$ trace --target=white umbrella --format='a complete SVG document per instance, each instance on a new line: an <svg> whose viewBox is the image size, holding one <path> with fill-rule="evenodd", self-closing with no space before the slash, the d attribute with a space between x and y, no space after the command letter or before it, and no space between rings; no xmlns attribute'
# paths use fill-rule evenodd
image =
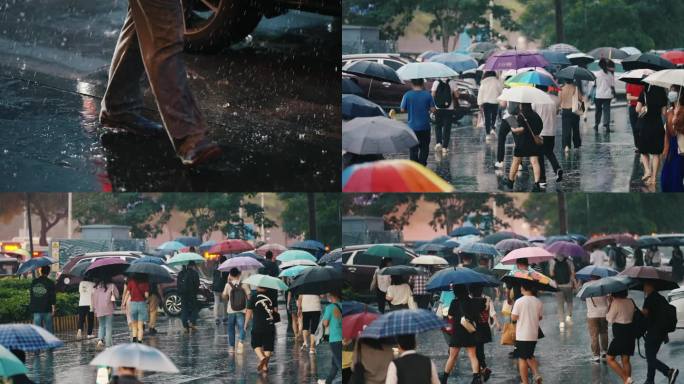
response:
<svg viewBox="0 0 684 384"><path fill-rule="evenodd" d="M684 69L669 69L656 72L645 78L643 81L649 84L665 88L669 88L670 86L675 85L684 86Z"/></svg>
<svg viewBox="0 0 684 384"><path fill-rule="evenodd" d="M505 89L499 97L498 100L521 103L542 104L554 104L553 99L546 93L536 88L528 87L517 87Z"/></svg>
<svg viewBox="0 0 684 384"><path fill-rule="evenodd" d="M638 49L639 48L633 47L621 47L619 49L629 54L630 55L640 54L643 52Z"/></svg>
<svg viewBox="0 0 684 384"><path fill-rule="evenodd" d="M179 373L178 369L168 357L162 352L155 348L143 344L135 343L126 343L117 345L106 349L95 357L90 363L90 365L97 366L122 367L129 367L145 371Z"/></svg>
<svg viewBox="0 0 684 384"><path fill-rule="evenodd" d="M295 266L315 266L319 265L317 263L310 260L309 260L297 259L299 260L294 260L280 263L280 269L284 269Z"/></svg>
<svg viewBox="0 0 684 384"><path fill-rule="evenodd" d="M397 70L397 75L403 80L419 79L438 78L445 78L458 76L458 73L442 63L436 62L419 62L415 63L408 63Z"/></svg>
<svg viewBox="0 0 684 384"><path fill-rule="evenodd" d="M648 76L654 73L655 71L648 69L633 69L635 70L628 71L618 76L618 80L625 82L629 82L633 83L636 80L642 80Z"/></svg>
<svg viewBox="0 0 684 384"><path fill-rule="evenodd" d="M448 261L442 257L431 255L421 255L411 260L410 263L416 265L448 265Z"/></svg>
<svg viewBox="0 0 684 384"><path fill-rule="evenodd" d="M418 144L417 138L414 132L404 123L384 117L378 116L370 117L356 118L342 124L342 149L355 154L378 154L399 153Z"/></svg>

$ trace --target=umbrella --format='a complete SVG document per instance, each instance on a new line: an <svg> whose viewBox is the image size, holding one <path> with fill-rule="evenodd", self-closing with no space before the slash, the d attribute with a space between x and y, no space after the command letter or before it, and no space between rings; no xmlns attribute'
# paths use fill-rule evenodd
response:
<svg viewBox="0 0 684 384"><path fill-rule="evenodd" d="M312 267L304 271L296 277L290 285L290 289L298 294L314 294L318 295L330 292L341 292L344 279L341 270L331 267L324 267L318 266L316 267Z"/></svg>
<svg viewBox="0 0 684 384"><path fill-rule="evenodd" d="M505 85L510 87L517 86L537 86L551 87L558 88L558 85L552 77L537 71L526 71L518 74L506 80Z"/></svg>
<svg viewBox="0 0 684 384"><path fill-rule="evenodd" d="M342 263L342 253L340 252L331 252L321 257L318 261L318 265L325 265L329 264ZM282 264L281 267L282 269Z"/></svg>
<svg viewBox="0 0 684 384"><path fill-rule="evenodd" d="M641 54L642 53L639 49L635 47L628 46L626 47L620 47L619 49L623 51L629 55Z"/></svg>
<svg viewBox="0 0 684 384"><path fill-rule="evenodd" d="M153 347L138 343L128 343L117 345L107 348L92 360L89 365L98 366L121 367L129 367L144 371L179 373L178 369L174 364L164 353Z"/></svg>
<svg viewBox="0 0 684 384"><path fill-rule="evenodd" d="M357 338L360 334L366 327L380 316L379 314L370 312L355 313L357 314L348 315L343 317L343 338L348 340Z"/></svg>
<svg viewBox="0 0 684 384"><path fill-rule="evenodd" d="M284 269L279 273L278 277L288 277L293 278L297 276L307 269L312 267L313 266L298 265L290 268Z"/></svg>
<svg viewBox="0 0 684 384"><path fill-rule="evenodd" d="M380 316L367 326L360 337L376 339L391 337L399 335L414 335L422 332L439 329L445 326L445 323L433 312L423 309L406 309L389 312Z"/></svg>
<svg viewBox="0 0 684 384"><path fill-rule="evenodd" d="M454 188L432 171L419 163L404 159L402 160L384 160L354 165L344 169L342 176L343 192L453 192Z"/></svg>
<svg viewBox="0 0 684 384"><path fill-rule="evenodd" d="M580 52L575 46L568 44L560 43L556 43L558 44L553 44L547 47L547 50L553 52L559 52L567 55L568 54Z"/></svg>
<svg viewBox="0 0 684 384"><path fill-rule="evenodd" d="M625 52L617 48L611 47L600 47L592 50L587 53L596 59L606 58L607 59L614 59L621 60L627 58L629 55Z"/></svg>
<svg viewBox="0 0 684 384"><path fill-rule="evenodd" d="M89 261L84 261L77 264L73 267L67 272L62 272L69 276L78 277L83 277L85 274L86 269L90 266L91 262Z"/></svg>
<svg viewBox="0 0 684 384"><path fill-rule="evenodd" d="M668 88L674 85L684 86L684 69L671 69L669 70L664 70L656 72L644 79L644 82L653 85L661 87Z"/></svg>
<svg viewBox="0 0 684 384"><path fill-rule="evenodd" d="M205 262L205 259L200 255L195 253L191 253L180 253L173 256L166 264L175 266L182 265L186 265L191 262L198 263Z"/></svg>
<svg viewBox="0 0 684 384"><path fill-rule="evenodd" d="M531 246L530 242L512 238L510 239L505 239L500 241L496 243L495 248L500 252L506 254L511 251L520 248L530 247Z"/></svg>
<svg viewBox="0 0 684 384"><path fill-rule="evenodd" d="M349 78L342 78L342 94L353 94L358 95L360 96L364 94L362 89L360 88L356 82Z"/></svg>
<svg viewBox="0 0 684 384"><path fill-rule="evenodd" d="M669 51L662 54L661 57L671 62L676 65L679 65L684 64L684 51L678 50L671 50L673 51Z"/></svg>
<svg viewBox="0 0 684 384"><path fill-rule="evenodd" d="M666 69L674 69L675 65L670 61L660 56L650 53L638 53L640 54L635 54L623 59L621 63L624 69L628 71L635 69L650 69L656 71Z"/></svg>
<svg viewBox="0 0 684 384"><path fill-rule="evenodd" d="M342 149L349 152L357 154L376 154L399 153L408 149L418 144L417 138L414 132L405 123L384 117L359 117L342 124Z"/></svg>
<svg viewBox="0 0 684 384"><path fill-rule="evenodd" d="M435 56L441 54L441 52L430 50L429 50L420 54L416 59L419 62L425 62L429 60L430 58Z"/></svg>
<svg viewBox="0 0 684 384"><path fill-rule="evenodd" d="M561 66L567 65L571 65L571 63L566 56L567 53L548 50L542 50L538 52L551 64Z"/></svg>
<svg viewBox="0 0 684 384"><path fill-rule="evenodd" d="M482 237L481 237L477 235L467 235L459 237L458 238L457 242L457 246L461 246L469 243L478 242L482 240Z"/></svg>
<svg viewBox="0 0 684 384"><path fill-rule="evenodd" d="M408 276L420 274L420 271L413 267L405 265L397 265L388 267L382 269L380 273L381 275L398 276Z"/></svg>
<svg viewBox="0 0 684 384"><path fill-rule="evenodd" d="M442 235L432 239L429 243L434 244L443 244L451 240L450 236Z"/></svg>
<svg viewBox="0 0 684 384"><path fill-rule="evenodd" d="M409 264L418 265L448 265L448 261L442 257L431 255L421 255L411 260Z"/></svg>
<svg viewBox="0 0 684 384"><path fill-rule="evenodd" d="M262 256L253 251L245 251L247 252L242 252L236 255L233 255L233 257L249 257L254 259L260 262L266 260L265 257Z"/></svg>
<svg viewBox="0 0 684 384"><path fill-rule="evenodd" d="M490 286L494 287L499 285L499 282L494 280L489 276L485 274L477 272L469 268L463 267L456 267L452 268L449 268L436 272L429 280L426 286L427 291L443 291L450 290L453 285L469 285Z"/></svg>
<svg viewBox="0 0 684 384"><path fill-rule="evenodd" d="M611 276L615 276L619 272L611 268L591 265L589 265L576 272L576 277L581 280L591 280L593 276L601 278Z"/></svg>
<svg viewBox="0 0 684 384"><path fill-rule="evenodd" d="M642 236L636 241L638 241L639 247L643 248L653 246L657 246L662 245L662 242L658 238L651 236Z"/></svg>
<svg viewBox="0 0 684 384"><path fill-rule="evenodd" d="M282 253L276 257L276 260L283 262L298 260L308 260L314 262L318 259L309 252L302 250L296 249L292 249Z"/></svg>
<svg viewBox="0 0 684 384"><path fill-rule="evenodd" d="M582 299L586 299L592 297L604 296L608 294L615 293L627 290L631 288L638 283L628 276L609 276L583 284L576 296Z"/></svg>
<svg viewBox="0 0 684 384"><path fill-rule="evenodd" d="M506 88L498 98L498 100L521 103L542 104L555 104L554 100L545 92L536 88L528 87L516 87L514 88Z"/></svg>
<svg viewBox="0 0 684 384"><path fill-rule="evenodd" d="M403 248L389 245L374 245L361 254L355 257L355 262L362 265L379 265L380 260L384 258L390 258L393 264L397 265L408 264L412 259Z"/></svg>
<svg viewBox="0 0 684 384"><path fill-rule="evenodd" d="M281 263L280 266L281 269L285 269L297 266L315 266L319 265L315 262L309 259L296 259L294 260L286 261Z"/></svg>
<svg viewBox="0 0 684 384"><path fill-rule="evenodd" d="M533 243L545 243L547 239L545 236L537 235L539 236L532 236L528 238L528 242Z"/></svg>
<svg viewBox="0 0 684 384"><path fill-rule="evenodd" d="M257 270L263 267L263 264L253 258L249 257L241 256L243 257L234 257L229 259L225 261L220 265L219 264L218 270L223 271L229 271L234 268L235 268L241 271L246 270Z"/></svg>
<svg viewBox="0 0 684 384"><path fill-rule="evenodd" d="M481 231L475 227L473 226L462 226L455 229L451 232L450 231L449 236L454 237L459 237L469 235L477 235L477 236L481 235Z"/></svg>
<svg viewBox="0 0 684 384"><path fill-rule="evenodd" d="M6 378L17 375L24 374L28 373L28 370L22 362L9 350L4 347L0 346L0 377Z"/></svg>
<svg viewBox="0 0 684 384"><path fill-rule="evenodd" d="M383 82L389 82L398 84L402 84L401 80L398 76L395 70L388 66L377 62L369 61L357 61L345 65L342 70L345 72Z"/></svg>
<svg viewBox="0 0 684 384"><path fill-rule="evenodd" d="M213 240L209 240L200 244L199 248L198 246L200 252L204 252L209 250L212 246L214 246L217 242Z"/></svg>
<svg viewBox="0 0 684 384"><path fill-rule="evenodd" d="M183 244L188 247L197 247L201 245L202 244L202 240L198 238L194 237L189 237L185 236L187 237L179 237L174 239L174 241L179 242Z"/></svg>
<svg viewBox="0 0 684 384"><path fill-rule="evenodd" d="M508 50L506 51L498 52L489 57L486 62L484 69L488 71L499 70L517 69L525 67L545 67L549 65L549 63L540 53L529 51Z"/></svg>
<svg viewBox="0 0 684 384"><path fill-rule="evenodd" d="M580 67L575 65L561 69L556 75L559 80L561 79L576 81L581 80L590 81L594 81L596 77L592 72L585 68Z"/></svg>
<svg viewBox="0 0 684 384"><path fill-rule="evenodd" d="M169 241L162 243L159 247L155 248L158 250L167 251L177 251L181 249L182 248L186 247L186 245L180 242L176 241Z"/></svg>
<svg viewBox="0 0 684 384"><path fill-rule="evenodd" d="M282 291L288 290L287 285L283 281L278 278L266 275L260 274L253 274L244 280L243 283L254 286Z"/></svg>
<svg viewBox="0 0 684 384"><path fill-rule="evenodd" d="M541 67L525 67L515 70L516 69L502 71L501 76L502 79L507 79L509 78L525 72L536 72L540 73L549 77L553 77L553 75L545 69Z"/></svg>
<svg viewBox="0 0 684 384"><path fill-rule="evenodd" d="M164 259L161 258L156 256L151 256L147 255L136 259L131 262L131 264L144 263L150 263L160 265L166 264L165 263Z"/></svg>
<svg viewBox="0 0 684 384"><path fill-rule="evenodd" d="M669 290L679 288L679 285L674 281L671 270L667 270L650 266L633 266L626 269L619 274L622 276L628 276L641 281L649 281L655 284L658 290Z"/></svg>
<svg viewBox="0 0 684 384"><path fill-rule="evenodd" d="M561 241L557 241L543 247L548 251L556 255L561 255L570 257L575 258L588 258L588 253L579 245L573 242Z"/></svg>
<svg viewBox="0 0 684 384"><path fill-rule="evenodd" d="M345 317L353 314L365 312L378 313L374 308L370 307L366 304L358 301L350 300L342 301L341 300L340 304L342 308L342 316Z"/></svg>
<svg viewBox="0 0 684 384"><path fill-rule="evenodd" d="M382 116L386 117L385 111L378 105L360 96L352 94L343 94L341 107L342 119L349 120L359 117L369 117Z"/></svg>
<svg viewBox="0 0 684 384"><path fill-rule="evenodd" d="M424 62L408 63L397 70L397 75L403 80L421 79L440 78L445 78L458 76L457 72L448 66L439 61L435 61L431 59L429 62ZM467 57L471 60L473 58Z"/></svg>
<svg viewBox="0 0 684 384"><path fill-rule="evenodd" d="M630 71L625 72L618 76L618 80L622 81L626 83L636 84L643 85L643 80L650 75L654 73L654 71L650 69L635 69Z"/></svg>
<svg viewBox="0 0 684 384"><path fill-rule="evenodd" d="M508 285L512 286L525 284L537 290L550 291L557 291L557 285L555 281L545 275L535 271L522 271L515 268L505 275L501 280Z"/></svg>
<svg viewBox="0 0 684 384"><path fill-rule="evenodd" d="M585 66L595 61L595 57L582 53L573 53L567 55L568 60L574 65Z"/></svg>
<svg viewBox="0 0 684 384"><path fill-rule="evenodd" d="M255 252L259 255L264 256L266 255L266 252L271 251L273 255L277 257L280 254L286 251L288 249L284 246L279 244L274 243L272 244L265 244L257 248Z"/></svg>
<svg viewBox="0 0 684 384"><path fill-rule="evenodd" d="M104 276L111 277L124 273L130 264L121 258L117 257L109 257L95 260L85 269L84 275L88 277Z"/></svg>
<svg viewBox="0 0 684 384"><path fill-rule="evenodd" d="M49 266L57 262L51 258L44 256L39 257L30 259L20 265L16 273L17 275L21 275L32 271L36 269L41 268L45 266Z"/></svg>
<svg viewBox="0 0 684 384"><path fill-rule="evenodd" d="M586 249L601 248L613 244L620 244L633 247L638 245L638 242L634 238L634 237L628 234L613 234L609 235L601 236L590 239L582 246Z"/></svg>
<svg viewBox="0 0 684 384"><path fill-rule="evenodd" d="M477 61L472 57L468 55L456 53L446 53L434 56L429 59L430 62L439 63L444 65L454 71L458 72L462 72L468 70L474 69L478 67ZM442 77L451 77L449 76L439 76Z"/></svg>
<svg viewBox="0 0 684 384"><path fill-rule="evenodd" d="M235 254L255 249L250 243L244 240L238 239L230 239L218 243L211 247L207 252L213 254L225 255L226 254Z"/></svg>
<svg viewBox="0 0 684 384"><path fill-rule="evenodd" d="M15 349L30 352L62 347L64 343L50 332L41 327L30 324L0 324L0 344L8 349Z"/></svg>
<svg viewBox="0 0 684 384"><path fill-rule="evenodd" d="M151 263L147 262L137 262L135 263L131 263L125 271L125 275L139 274L143 274L147 275L150 281L158 283L170 283L174 281L173 277L170 274L167 269L158 264Z"/></svg>
<svg viewBox="0 0 684 384"><path fill-rule="evenodd" d="M470 243L461 246L456 249L456 251L465 253L478 254L486 255L494 257L499 256L500 254L494 245L488 243L478 242Z"/></svg>
<svg viewBox="0 0 684 384"><path fill-rule="evenodd" d="M322 243L316 240L307 239L307 240L300 241L295 243L290 246L290 249L298 249L317 252L325 250L325 245Z"/></svg>
<svg viewBox="0 0 684 384"><path fill-rule="evenodd" d="M491 244L496 244L501 241L506 239L510 239L527 240L525 237L512 232L506 231L501 231L493 234L488 235L482 238L481 242Z"/></svg>
<svg viewBox="0 0 684 384"><path fill-rule="evenodd" d="M426 253L433 252L435 253L443 251L446 247L443 243L426 243L415 249L416 253Z"/></svg>
<svg viewBox="0 0 684 384"><path fill-rule="evenodd" d="M498 50L499 48L495 43L489 42L475 42L477 43L472 43L466 50L469 52L476 52L485 53L494 50Z"/></svg>
<svg viewBox="0 0 684 384"><path fill-rule="evenodd" d="M512 251L505 256L501 259L501 263L506 264L515 264L517 259L528 259L529 264L533 264L551 260L555 257L555 256L544 249L539 247L527 247L525 248L519 248Z"/></svg>

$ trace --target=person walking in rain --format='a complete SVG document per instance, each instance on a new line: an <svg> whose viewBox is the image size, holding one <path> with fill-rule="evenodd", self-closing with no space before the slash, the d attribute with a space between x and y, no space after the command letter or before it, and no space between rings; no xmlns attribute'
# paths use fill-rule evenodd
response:
<svg viewBox="0 0 684 384"><path fill-rule="evenodd" d="M578 103L583 101L583 97L580 88L571 80L565 80L561 86L560 97L560 101L562 129L562 148L566 153L572 148L576 149L581 147L580 124L580 117L577 113L576 108Z"/></svg>
<svg viewBox="0 0 684 384"><path fill-rule="evenodd" d="M244 349L245 331L245 315L248 299L251 293L247 284L241 283L241 272L236 268L232 268L229 272L229 276L222 292L222 299L227 303L226 307L227 315L226 319L228 335L229 349L229 353L231 354L237 351L238 354L242 354ZM239 333L236 347L236 329Z"/></svg>
<svg viewBox="0 0 684 384"><path fill-rule="evenodd" d="M558 290L555 294L559 319L559 329L564 329L566 325L572 325L573 301L573 292L574 288L577 284L575 274L574 265L570 259L563 255L558 255L549 263L550 273L550 277L555 280L558 286Z"/></svg>
<svg viewBox="0 0 684 384"><path fill-rule="evenodd" d="M608 304L608 296L599 296L586 299L587 315L587 325L591 341L591 348L593 355L592 361L598 363L602 357L605 358L605 354L608 348L608 324L607 320ZM598 280L598 277L592 276L593 280Z"/></svg>
<svg viewBox="0 0 684 384"><path fill-rule="evenodd" d="M534 355L537 342L539 337L540 323L543 317L543 304L537 297L531 286L521 285L522 297L516 300L511 311L511 318L516 324L516 335L515 340L516 356L518 359L519 374L523 384L529 384L528 370L532 370L534 384L542 384L542 377L539 371L538 363Z"/></svg>
<svg viewBox="0 0 684 384"><path fill-rule="evenodd" d="M84 327L87 319L87 338L93 338L94 318L94 314L92 310L91 300L94 283L89 279L91 278L84 277L79 284L79 296L78 319L78 328L76 337L80 339L83 335Z"/></svg>
<svg viewBox="0 0 684 384"><path fill-rule="evenodd" d="M630 360L634 353L635 341L632 328L632 321L636 307L634 302L627 297L628 291L626 290L612 294L608 310L606 314L606 320L612 324L612 330L613 338L608 347L607 356L607 363L616 374L622 379L624 384L633 384L631 376L632 372ZM621 365L615 358L619 356L621 360Z"/></svg>
<svg viewBox="0 0 684 384"><path fill-rule="evenodd" d="M542 153L539 157L540 173L540 187L545 188L547 184L545 161L545 157L549 161L556 176L556 182L562 181L563 171L554 152L555 142L555 124L560 102L559 97L551 93L547 93L554 102L553 104L532 104L532 108L541 118L543 124L543 128L540 135L543 139L542 149ZM546 92L548 89L541 89Z"/></svg>
<svg viewBox="0 0 684 384"><path fill-rule="evenodd" d="M298 315L301 320L302 318L302 329L303 343L300 350L304 351L309 347L309 353L313 355L316 353L315 344L315 334L318 328L321 314L321 303L319 295L311 294L300 294L297 299L298 303Z"/></svg>
<svg viewBox="0 0 684 384"><path fill-rule="evenodd" d="M53 319L56 309L56 292L54 282L49 278L50 266L44 266L39 269L39 276L32 280L30 288L30 298L28 310L33 314L33 324L45 328L48 332L53 332Z"/></svg>
<svg viewBox="0 0 684 384"><path fill-rule="evenodd" d="M598 131L599 125L603 119L602 123L606 131L610 133L611 106L611 102L615 95L615 79L614 74L615 64L610 60L603 58L599 59L599 71L594 72L596 78L595 83L595 115L594 130Z"/></svg>
<svg viewBox="0 0 684 384"><path fill-rule="evenodd" d="M665 134L662 117L665 113L668 100L664 88L653 86L649 86L639 97L636 110L639 115L637 122L637 129L639 136L638 140L640 157L644 172L642 179L646 185L654 186L656 183L657 176L660 165L660 158L664 150Z"/></svg>
<svg viewBox="0 0 684 384"><path fill-rule="evenodd" d="M470 286L469 290L472 300L477 301L483 301L482 308L476 323L476 338L477 336L476 353L480 370L483 381L487 381L492 373L491 369L487 366L486 359L486 355L484 349L484 344L492 342L492 332L489 323L493 323L499 330L501 327L496 317L496 312L493 304L490 298L483 295L483 286Z"/></svg>
<svg viewBox="0 0 684 384"><path fill-rule="evenodd" d="M453 332L449 344L449 356L440 379L441 384L446 384L458 358L461 348L465 349L469 358L472 372L472 384L480 384L482 378L476 350L477 342L476 325L484 306L484 302L480 300L474 300L469 297L467 289L462 285L454 285L453 288L455 299L451 302L448 314L449 318L453 320ZM471 330L466 329L463 324L463 318L473 326Z"/></svg>
<svg viewBox="0 0 684 384"><path fill-rule="evenodd" d="M140 0L130 0L128 11L119 36L110 67L107 87L101 103L100 121L104 126L122 130L141 136L168 136L183 165L194 166L215 159L221 154L221 148L206 137L207 125L189 88L186 69L182 54L183 50L184 14L182 5L179 1L162 0L155 2ZM140 84L145 74L161 116L163 126L142 116L143 96Z"/></svg>
<svg viewBox="0 0 684 384"><path fill-rule="evenodd" d="M532 108L531 103L521 103L518 110L515 125L511 124L511 129L515 143L513 158L508 177L505 181L507 188L512 190L518 173L518 169L522 163L523 158L529 158L531 165L532 163L534 183L533 191L541 191L540 180L541 175L540 158L543 153L542 146L536 143L534 137L540 135L543 129L543 123L540 117Z"/></svg>
<svg viewBox="0 0 684 384"><path fill-rule="evenodd" d="M177 277L177 290L181 298L181 319L182 325L186 332L197 329L196 327L198 319L199 308L197 302L197 295L200 284L199 275L195 268L195 263L191 261L181 269Z"/></svg>
<svg viewBox="0 0 684 384"><path fill-rule="evenodd" d="M375 292L378 306L380 313L384 313L387 302L386 296L387 290L391 283L391 279L389 275L382 275L380 274L383 269L392 265L392 261L391 258L384 257L380 262L378 269L375 270L371 283L370 290L371 292Z"/></svg>
<svg viewBox="0 0 684 384"><path fill-rule="evenodd" d="M388 366L394 358L393 345L396 344L396 339L387 337L389 338L377 339L359 338L355 344L352 359L352 377L363 377L363 384L384 384L386 380ZM357 384L357 381L352 380L352 384Z"/></svg>
<svg viewBox="0 0 684 384"><path fill-rule="evenodd" d="M663 165L661 175L661 190L664 192L684 192L684 155L684 146L680 146L678 142L678 137L683 137L684 131L684 98L680 97L681 92L681 88L677 86L673 86L668 93L668 100L671 105L667 110L666 115L666 130L663 154Z"/></svg>
<svg viewBox="0 0 684 384"><path fill-rule="evenodd" d="M410 160L417 162L423 165L427 165L427 160L429 151L431 127L430 126L430 113L436 111L435 104L432 95L428 91L424 89L424 79L413 79L411 82L412 89L405 93L402 100L400 108L402 113L408 113L408 125L414 131L419 143L410 149Z"/></svg>
<svg viewBox="0 0 684 384"><path fill-rule="evenodd" d="M265 260L262 261L263 267L260 268L258 272L261 274L267 275L273 277L278 277L280 270L277 264L274 260L273 252L269 250L265 254Z"/></svg>
<svg viewBox="0 0 684 384"><path fill-rule="evenodd" d="M485 71L483 75L478 93L477 102L481 111L483 113L485 125L485 138L487 142L490 139L491 135L495 135L495 125L498 114L499 103L498 98L503 91L503 84L494 71Z"/></svg>
<svg viewBox="0 0 684 384"><path fill-rule="evenodd" d="M684 255L682 251L678 245L675 245L673 248L669 265L671 266L673 278L675 282L680 282L684 277Z"/></svg>
<svg viewBox="0 0 684 384"><path fill-rule="evenodd" d="M385 384L401 384L405 383L418 384L440 384L435 365L429 357L416 353L416 340L415 335L410 335L398 335L396 339L399 349L399 357L391 361L387 369L387 375Z"/></svg>
<svg viewBox="0 0 684 384"><path fill-rule="evenodd" d="M413 294L410 287L402 276L391 275L391 284L387 290L386 299L389 303L391 311L410 308L413 301Z"/></svg>
<svg viewBox="0 0 684 384"><path fill-rule="evenodd" d="M645 298L642 311L647 321L647 330L644 338L645 350L647 362L647 377L644 384L654 384L656 371L661 372L668 380L668 384L674 384L680 371L676 368L671 368L657 358L657 354L663 343L670 342L666 328L666 324L677 321L675 312L675 318L670 320L667 308L670 304L667 301L656 289L655 285L650 281L643 281L643 289Z"/></svg>
<svg viewBox="0 0 684 384"><path fill-rule="evenodd" d="M252 320L251 341L251 345L255 352L259 360L257 367L257 371L263 374L268 373L268 366L270 358L274 350L275 338L276 337L275 330L276 317L278 313L277 307L268 296L266 288L260 287L256 287L256 295L252 295L248 303L245 315L245 322L244 329L246 332Z"/></svg>
<svg viewBox="0 0 684 384"><path fill-rule="evenodd" d="M227 258L222 254L219 258L216 268L213 272L212 288L214 299L214 321L217 326L225 322L226 312L226 302L223 296L224 289L226 284L228 273L219 270L218 268Z"/></svg>
<svg viewBox="0 0 684 384"><path fill-rule="evenodd" d="M413 299L419 308L428 309L430 305L430 301L433 295L426 290L426 284L430 277L428 272L425 268L417 267L420 273L410 276L409 280L409 284L411 288L413 295Z"/></svg>
<svg viewBox="0 0 684 384"><path fill-rule="evenodd" d="M99 350L105 346L108 347L112 345L112 320L115 307L115 303L119 298L119 292L117 287L111 281L110 277L104 277L97 281L93 289L91 299L91 305L94 313L98 320L98 341L97 346Z"/></svg>
<svg viewBox="0 0 684 384"><path fill-rule="evenodd" d="M435 115L435 135L436 141L435 150L435 154L440 154L445 155L449 152L451 130L456 116L456 110L459 106L458 101L458 87L456 83L447 78L435 81L432 86L431 93L435 103L436 108Z"/></svg>
<svg viewBox="0 0 684 384"><path fill-rule="evenodd" d="M135 274L127 280L127 290L126 294L129 295L129 307L132 320L131 335L133 343L142 343L143 337L143 328L144 322L148 320L147 317L148 314L147 301L149 297L149 284L145 275Z"/></svg>
<svg viewBox="0 0 684 384"><path fill-rule="evenodd" d="M634 145L636 154L639 152L637 123L638 119L638 114L636 110L636 106L639 98L641 94L644 90L644 85L640 84L626 83L626 98L629 104L628 111L629 121L633 136Z"/></svg>
<svg viewBox="0 0 684 384"><path fill-rule="evenodd" d="M156 328L157 321L159 308L163 295L163 294L157 282L150 280L149 283L148 313L148 325L149 329L148 333L151 335L156 335L158 332Z"/></svg>
<svg viewBox="0 0 684 384"><path fill-rule="evenodd" d="M336 292L331 292L327 294L329 304L326 306L321 319L321 325L328 330L329 335L328 340L331 353L331 366L328 376L323 380L318 380L318 384L332 384L337 375L342 369L342 310L340 302L340 293Z"/></svg>

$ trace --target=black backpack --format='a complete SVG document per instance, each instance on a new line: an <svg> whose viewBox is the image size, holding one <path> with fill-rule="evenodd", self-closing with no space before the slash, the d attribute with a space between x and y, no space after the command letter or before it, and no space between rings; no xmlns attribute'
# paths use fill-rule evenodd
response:
<svg viewBox="0 0 684 384"><path fill-rule="evenodd" d="M437 88L435 92L435 96L434 98L435 104L437 108L449 108L452 102L452 91L448 80L444 81L440 80L439 79Z"/></svg>
<svg viewBox="0 0 684 384"><path fill-rule="evenodd" d="M245 292L242 288L240 283L234 284L230 283L231 289L229 298L230 306L233 311L241 311L245 309L247 302L247 296Z"/></svg>
<svg viewBox="0 0 684 384"><path fill-rule="evenodd" d="M648 326L647 320L646 318L633 300L632 301L634 305L635 309L632 320L631 327L632 325L633 336L638 339L644 336L647 330Z"/></svg>
<svg viewBox="0 0 684 384"><path fill-rule="evenodd" d="M677 322L677 318L676 307L668 303L663 306L663 310L661 314L658 314L659 319L658 323L660 328L666 333L670 333L676 331Z"/></svg>
<svg viewBox="0 0 684 384"><path fill-rule="evenodd" d="M177 278L177 290L179 294L182 294L186 292L187 286L187 280L186 282L187 276L187 271L183 270L182 270L178 273Z"/></svg>
<svg viewBox="0 0 684 384"><path fill-rule="evenodd" d="M568 284L571 280L570 267L567 260L561 261L556 261L554 267L554 278L557 284Z"/></svg>

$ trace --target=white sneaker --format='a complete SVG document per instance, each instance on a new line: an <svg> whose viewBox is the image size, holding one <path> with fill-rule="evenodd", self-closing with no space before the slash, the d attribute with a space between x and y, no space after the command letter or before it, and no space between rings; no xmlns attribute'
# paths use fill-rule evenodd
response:
<svg viewBox="0 0 684 384"><path fill-rule="evenodd" d="M634 382L632 378L630 377L629 377L626 382L626 384L633 384Z"/></svg>
<svg viewBox="0 0 684 384"><path fill-rule="evenodd" d="M505 163L497 161L496 163L495 161L495 165L494 163L495 168L503 168L504 164Z"/></svg>
<svg viewBox="0 0 684 384"><path fill-rule="evenodd" d="M79 329L77 331L76 337L77 339L81 339L82 337L82 331L83 330Z"/></svg>
<svg viewBox="0 0 684 384"><path fill-rule="evenodd" d="M572 319L572 317L570 316L566 316L565 321L566 324L571 325L573 324Z"/></svg>
<svg viewBox="0 0 684 384"><path fill-rule="evenodd" d="M235 353L235 348L231 346L229 346L228 351L228 353L232 355L233 354Z"/></svg>
<svg viewBox="0 0 684 384"><path fill-rule="evenodd" d="M317 382L317 384L326 384L326 380L324 379L318 379Z"/></svg>
<svg viewBox="0 0 684 384"><path fill-rule="evenodd" d="M485 142L490 142L491 138L489 134L485 135Z"/></svg>
<svg viewBox="0 0 684 384"><path fill-rule="evenodd" d="M442 153L445 157L448 154L449 150L449 149L445 147L446 148L442 148Z"/></svg>
<svg viewBox="0 0 684 384"><path fill-rule="evenodd" d="M571 150L570 149L567 145L564 149L565 153L567 153Z"/></svg>
<svg viewBox="0 0 684 384"><path fill-rule="evenodd" d="M591 360L592 362L596 363L600 362L600 356L594 355L596 356L593 356Z"/></svg>
<svg viewBox="0 0 684 384"><path fill-rule="evenodd" d="M238 342L236 350L237 355L238 354L242 354L244 350L244 346L242 342Z"/></svg>
<svg viewBox="0 0 684 384"><path fill-rule="evenodd" d="M442 147L442 145L438 143L439 144L436 144L434 148L436 152L440 150Z"/></svg>
<svg viewBox="0 0 684 384"><path fill-rule="evenodd" d="M96 346L97 350L102 349L104 348L104 344L102 340L99 340Z"/></svg>
<svg viewBox="0 0 684 384"><path fill-rule="evenodd" d="M561 321L559 324L559 327L562 331L565 327L565 323Z"/></svg>
<svg viewBox="0 0 684 384"><path fill-rule="evenodd" d="M87 339L91 339L95 337L96 336L92 334L88 334L90 335L87 335Z"/></svg>

